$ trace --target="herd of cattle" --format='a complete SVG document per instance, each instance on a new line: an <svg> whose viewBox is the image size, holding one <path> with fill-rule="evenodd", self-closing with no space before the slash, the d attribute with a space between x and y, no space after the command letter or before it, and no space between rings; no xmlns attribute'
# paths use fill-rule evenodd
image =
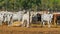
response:
<svg viewBox="0 0 60 34"><path fill-rule="evenodd" d="M25 12L27 11L22 11L14 12L2 11L0 11L0 25L3 25L3 23L7 22L8 26L11 26L12 22L13 24L15 20L20 21L21 21L21 26L25 26L25 24L27 28L28 27L31 25L28 24L32 23L33 20L36 20L41 21L41 24L42 22L44 27L47 20L48 26L49 28L53 17L53 14L47 13L39 14L39 12L30 12L29 14L29 11ZM30 19L29 20L29 18L30 18ZM26 23L25 22L26 20Z"/></svg>

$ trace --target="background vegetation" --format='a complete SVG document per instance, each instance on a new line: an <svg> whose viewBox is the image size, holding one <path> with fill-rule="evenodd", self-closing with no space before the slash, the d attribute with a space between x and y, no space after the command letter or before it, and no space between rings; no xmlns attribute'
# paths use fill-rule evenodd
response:
<svg viewBox="0 0 60 34"><path fill-rule="evenodd" d="M49 10L47 9L52 10L60 10L60 0L0 0L0 10L16 10L14 11L25 9L25 10L29 10L29 9L37 11L38 10Z"/></svg>

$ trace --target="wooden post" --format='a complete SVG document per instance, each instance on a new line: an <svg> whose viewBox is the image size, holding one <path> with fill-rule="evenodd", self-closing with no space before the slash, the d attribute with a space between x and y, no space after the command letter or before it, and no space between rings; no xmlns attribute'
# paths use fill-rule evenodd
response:
<svg viewBox="0 0 60 34"><path fill-rule="evenodd" d="M56 27L56 17L57 17L55 13L54 15L54 24Z"/></svg>
<svg viewBox="0 0 60 34"><path fill-rule="evenodd" d="M30 25L30 9L29 11L29 27Z"/></svg>

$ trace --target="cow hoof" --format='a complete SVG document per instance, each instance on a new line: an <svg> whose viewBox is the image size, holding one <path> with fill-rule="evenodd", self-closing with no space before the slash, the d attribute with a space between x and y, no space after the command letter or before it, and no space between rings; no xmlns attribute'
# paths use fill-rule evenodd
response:
<svg viewBox="0 0 60 34"><path fill-rule="evenodd" d="M29 26L26 28L31 28Z"/></svg>
<svg viewBox="0 0 60 34"><path fill-rule="evenodd" d="M0 24L1 26L3 25L1 24Z"/></svg>
<svg viewBox="0 0 60 34"><path fill-rule="evenodd" d="M26 27L29 28L31 27Z"/></svg>
<svg viewBox="0 0 60 34"><path fill-rule="evenodd" d="M7 25L10 26L12 25Z"/></svg>
<svg viewBox="0 0 60 34"><path fill-rule="evenodd" d="M47 27L50 28L50 26Z"/></svg>
<svg viewBox="0 0 60 34"><path fill-rule="evenodd" d="M20 27L24 27L26 26L22 26Z"/></svg>

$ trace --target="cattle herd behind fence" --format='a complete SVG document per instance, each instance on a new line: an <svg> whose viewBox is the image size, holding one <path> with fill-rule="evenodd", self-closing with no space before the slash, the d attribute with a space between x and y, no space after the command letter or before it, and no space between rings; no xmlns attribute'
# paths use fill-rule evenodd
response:
<svg viewBox="0 0 60 34"><path fill-rule="evenodd" d="M9 26L13 25L11 24L15 22L13 21L21 21L21 24L19 25L23 26L27 25L25 26L27 27L31 26L28 24L32 23L34 23L32 24L39 22L37 21L41 21L38 23L42 23L44 27L47 22L48 26L49 27L50 27L52 22L53 16L53 14L48 12L47 13L43 12L35 12L31 11L29 14L29 11L25 12L27 11L22 11L14 12L2 11L0 13L0 25L3 25L3 23L7 22L8 26ZM26 23L25 24L25 22L26 22Z"/></svg>

